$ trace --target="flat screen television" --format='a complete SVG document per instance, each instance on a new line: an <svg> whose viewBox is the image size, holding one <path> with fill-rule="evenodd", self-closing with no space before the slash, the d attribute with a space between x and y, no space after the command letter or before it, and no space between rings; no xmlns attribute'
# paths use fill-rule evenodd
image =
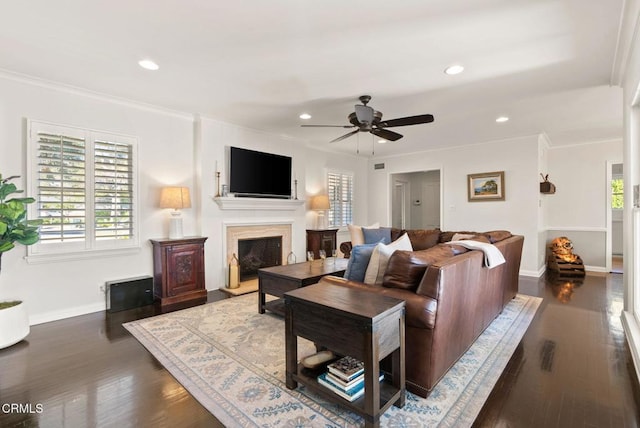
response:
<svg viewBox="0 0 640 428"><path fill-rule="evenodd" d="M230 147L230 183L229 190L237 196L278 198L287 199L291 197L291 183L292 161L291 157L267 153L235 147Z"/></svg>

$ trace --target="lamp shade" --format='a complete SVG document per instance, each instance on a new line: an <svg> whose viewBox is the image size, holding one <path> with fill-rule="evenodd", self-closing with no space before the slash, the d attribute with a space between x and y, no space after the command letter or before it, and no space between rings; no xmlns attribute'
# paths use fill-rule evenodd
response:
<svg viewBox="0 0 640 428"><path fill-rule="evenodd" d="M191 206L190 195L188 187L164 187L161 192L160 203L160 208L170 208L177 209L190 208Z"/></svg>
<svg viewBox="0 0 640 428"><path fill-rule="evenodd" d="M330 203L329 199L327 195L317 195L312 198L311 203L311 207L309 207L313 210L329 210L330 208Z"/></svg>

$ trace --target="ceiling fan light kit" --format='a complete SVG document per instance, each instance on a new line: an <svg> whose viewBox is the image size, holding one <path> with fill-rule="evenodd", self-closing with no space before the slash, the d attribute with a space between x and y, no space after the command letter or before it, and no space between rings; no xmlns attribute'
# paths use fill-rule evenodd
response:
<svg viewBox="0 0 640 428"><path fill-rule="evenodd" d="M372 97L368 95L363 95L358 98L363 103L354 105L355 111L349 114L347 118L351 125L300 125L303 127L327 127L350 128L357 128L329 142L331 143L341 141L350 137L360 132L368 132L385 140L390 141L396 141L404 136L385 128L423 124L433 122L435 118L430 114L426 114L406 117L382 121L383 114L367 105Z"/></svg>

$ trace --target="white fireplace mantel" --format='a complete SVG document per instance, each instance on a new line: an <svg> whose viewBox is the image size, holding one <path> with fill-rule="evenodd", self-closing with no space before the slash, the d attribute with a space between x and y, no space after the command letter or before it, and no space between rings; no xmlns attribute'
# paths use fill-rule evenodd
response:
<svg viewBox="0 0 640 428"><path fill-rule="evenodd" d="M252 198L242 197L238 198L234 197L212 197L214 201L222 210L267 210L290 211L296 211L300 206L304 205L305 201L296 199L281 199L259 198Z"/></svg>

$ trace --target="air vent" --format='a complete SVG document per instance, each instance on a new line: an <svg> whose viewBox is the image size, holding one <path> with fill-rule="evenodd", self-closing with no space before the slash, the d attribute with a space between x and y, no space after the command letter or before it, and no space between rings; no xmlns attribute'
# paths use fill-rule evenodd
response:
<svg viewBox="0 0 640 428"><path fill-rule="evenodd" d="M385 168L385 164L383 163L376 163L378 164L374 164L374 169L377 170L383 169Z"/></svg>

